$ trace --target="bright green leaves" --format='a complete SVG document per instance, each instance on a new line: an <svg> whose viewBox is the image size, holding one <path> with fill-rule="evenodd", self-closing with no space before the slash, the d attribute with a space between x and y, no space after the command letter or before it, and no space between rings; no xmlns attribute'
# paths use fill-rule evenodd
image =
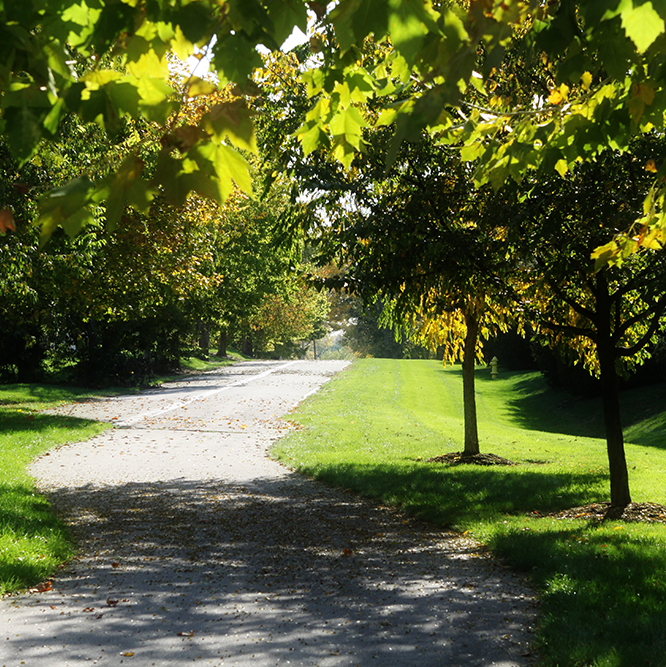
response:
<svg viewBox="0 0 666 667"><path fill-rule="evenodd" d="M665 30L666 26L663 19L655 9L652 2L648 1L641 4L633 3L629 0L625 0L620 4L623 8L620 13L622 26L626 34L632 41L640 53L644 53Z"/></svg>
<svg viewBox="0 0 666 667"><path fill-rule="evenodd" d="M334 145L333 150L334 155L345 167L349 167L355 154L360 148L362 137L362 128L369 126L356 108L352 107L335 114L331 120L330 125Z"/></svg>
<svg viewBox="0 0 666 667"><path fill-rule="evenodd" d="M430 8L429 3L425 3L421 0L388 0L389 17L388 22L390 36L395 47L408 63L414 64L428 34L436 29L435 22L436 14Z"/></svg>

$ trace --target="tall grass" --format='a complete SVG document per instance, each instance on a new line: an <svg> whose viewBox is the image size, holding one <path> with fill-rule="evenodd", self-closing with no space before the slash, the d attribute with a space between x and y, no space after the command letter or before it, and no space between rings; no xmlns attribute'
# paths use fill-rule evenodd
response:
<svg viewBox="0 0 666 667"><path fill-rule="evenodd" d="M290 417L305 427L277 443L273 455L304 473L395 505L436 525L470 531L496 554L517 569L528 572L543 602L538 644L545 665L666 665L666 526L609 522L599 525L588 521L550 518L546 514L609 498L607 463L599 399L580 399L548 388L537 373L504 374L492 381L484 368L477 371L477 394L481 450L511 459L519 465L504 467L449 466L426 459L462 448L462 386L459 368L444 370L436 361L362 360L332 382ZM634 501L666 504L666 442L662 441L666 386L659 385L623 394L630 482Z"/></svg>

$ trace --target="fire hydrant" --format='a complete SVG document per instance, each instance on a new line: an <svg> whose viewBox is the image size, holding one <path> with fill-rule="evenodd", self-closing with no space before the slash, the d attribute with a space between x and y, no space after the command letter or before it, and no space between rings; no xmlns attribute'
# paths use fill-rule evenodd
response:
<svg viewBox="0 0 666 667"><path fill-rule="evenodd" d="M496 379L498 375L498 360L496 356L495 356L491 359L490 363L491 373L491 377L492 379Z"/></svg>

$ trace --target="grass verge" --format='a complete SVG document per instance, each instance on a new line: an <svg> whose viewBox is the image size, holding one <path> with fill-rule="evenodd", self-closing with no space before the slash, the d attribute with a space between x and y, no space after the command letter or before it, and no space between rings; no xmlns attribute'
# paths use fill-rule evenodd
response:
<svg viewBox="0 0 666 667"><path fill-rule="evenodd" d="M537 646L544 665L610 667L648 665L666 666L666 526L607 522L600 525L581 519L555 519L543 515L589 503L608 500L607 465L599 400L579 399L549 389L536 373L503 374L493 382L486 371L478 370L477 395L482 452L497 454L517 462L518 466L486 468L429 463L425 459L462 448L462 382L459 369L444 370L434 361L361 360L331 382L320 394L305 403L291 418L305 427L277 443L272 455L305 474L403 508L407 512L443 527L469 531L514 568L529 574L542 602ZM659 437L666 387L657 385L623 395L628 437L627 453L633 501L666 504L666 438Z"/></svg>
<svg viewBox="0 0 666 667"><path fill-rule="evenodd" d="M34 458L59 445L74 441L89 439L109 426L70 417L41 414L37 411L48 406L79 399L91 395L90 391L44 385L2 385L0 389L0 594L26 588L46 578L65 560L73 555L73 545L63 524L53 515L48 501L35 490L34 482L27 472L27 467Z"/></svg>

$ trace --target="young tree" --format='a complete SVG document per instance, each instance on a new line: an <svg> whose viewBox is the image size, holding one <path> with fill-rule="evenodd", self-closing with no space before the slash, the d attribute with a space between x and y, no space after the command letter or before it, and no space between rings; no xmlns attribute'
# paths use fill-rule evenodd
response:
<svg viewBox="0 0 666 667"><path fill-rule="evenodd" d="M619 407L618 373L632 369L649 355L647 346L654 338L666 307L666 253L658 243L653 243L612 266L591 259L600 252L594 250L614 238L629 225L640 210L651 179L643 166L650 160L661 160L665 153L663 138L656 137L636 143L631 153L605 152L592 162L581 164L569 177L539 180L524 203L523 219L514 230L523 250L523 267L530 286L522 296L540 331L546 334L552 345L566 345L589 370L600 377L609 464L612 512L620 511L631 502Z"/></svg>

